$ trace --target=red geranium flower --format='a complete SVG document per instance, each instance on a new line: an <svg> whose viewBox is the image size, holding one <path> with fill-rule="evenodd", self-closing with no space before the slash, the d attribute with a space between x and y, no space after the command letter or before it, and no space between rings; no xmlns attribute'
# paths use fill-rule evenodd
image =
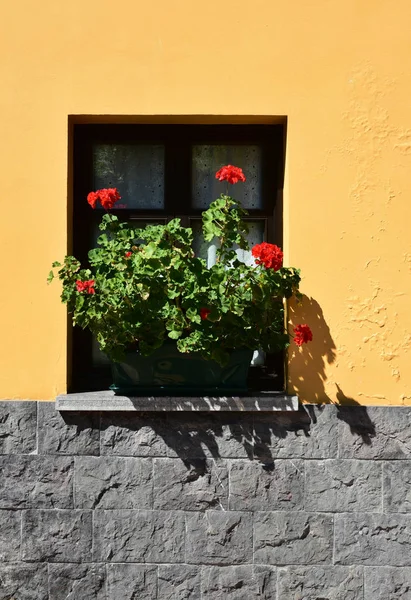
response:
<svg viewBox="0 0 411 600"><path fill-rule="evenodd" d="M206 320L211 312L211 310L207 308L201 308L200 310L200 314L201 320Z"/></svg>
<svg viewBox="0 0 411 600"><path fill-rule="evenodd" d="M99 196L101 205L107 210L111 209L117 201L121 199L118 190L115 188L110 188L106 189L100 190Z"/></svg>
<svg viewBox="0 0 411 600"><path fill-rule="evenodd" d="M304 324L301 324L294 327L294 341L298 347L305 343L312 341L313 337L312 331L308 325Z"/></svg>
<svg viewBox="0 0 411 600"><path fill-rule="evenodd" d="M76 282L76 287L78 292L85 292L89 294L95 294L95 290L94 288L95 284L95 280L88 280L84 281L78 280Z"/></svg>
<svg viewBox="0 0 411 600"><path fill-rule="evenodd" d="M107 210L111 209L117 201L121 199L117 188L109 188L105 189L102 189L95 192L90 192L87 197L87 201L93 209L95 209L98 201L99 201L103 208Z"/></svg>
<svg viewBox="0 0 411 600"><path fill-rule="evenodd" d="M228 166L224 166L219 170L218 170L216 174L216 178L220 181L227 180L230 184L234 184L240 181L245 182L246 178L241 168L230 165L226 165Z"/></svg>
<svg viewBox="0 0 411 600"><path fill-rule="evenodd" d="M96 208L96 205L99 198L99 196L98 192L90 192L87 197L87 200L91 207L94 209Z"/></svg>
<svg viewBox="0 0 411 600"><path fill-rule="evenodd" d="M270 268L276 271L280 269L283 264L283 253L281 249L277 246L269 243L264 242L257 245L252 248L252 254L255 258L255 262L259 265L264 265L267 269Z"/></svg>
<svg viewBox="0 0 411 600"><path fill-rule="evenodd" d="M132 254L132 253L131 251L127 251L125 254L125 258L129 258Z"/></svg>

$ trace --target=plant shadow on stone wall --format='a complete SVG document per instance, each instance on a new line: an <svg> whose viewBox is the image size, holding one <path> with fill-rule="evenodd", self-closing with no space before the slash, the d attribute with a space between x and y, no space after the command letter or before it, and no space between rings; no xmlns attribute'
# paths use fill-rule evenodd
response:
<svg viewBox="0 0 411 600"><path fill-rule="evenodd" d="M299 411L264 413L216 412L183 412L153 415L149 413L133 416L117 413L109 413L102 421L102 440L108 447L118 444L130 444L140 456L160 456L179 457L197 477L206 472L208 459L239 458L259 461L267 471L275 468L274 459L289 456L302 456L313 451L315 445L320 453L329 443L320 422L313 440L309 439L327 405L334 405L336 414L335 426L340 419L350 427L351 433L360 436L364 444L371 444L375 433L375 427L369 416L366 408L350 397L337 385L336 402L328 396L325 389L326 375L326 364L332 364L336 359L336 347L320 306L313 298L303 297L301 308L291 307L291 318L302 313L314 331L314 341L300 350L294 347L290 352L290 370L299 374L295 390L301 400L312 404L300 405ZM328 435L336 440L337 432L334 428ZM110 429L116 439L111 439ZM298 322L305 322L299 315Z"/></svg>
<svg viewBox="0 0 411 600"><path fill-rule="evenodd" d="M313 332L313 342L300 350L294 346L289 355L289 372L298 373L298 377L293 382L295 391L302 401L323 405L328 404L335 404L338 410L337 418L347 423L352 433L361 436L364 443L370 446L372 437L376 435L375 427L368 414L367 408L351 397L347 396L338 384L336 384L336 402L331 399L325 390L326 374L326 365L335 363L337 357L336 346L332 337L321 308L317 301L313 298L303 295L301 302L297 306L294 302L290 306L290 315L293 321L298 314L298 322L309 322ZM314 419L313 407L309 405L308 410ZM356 406L356 410L351 409Z"/></svg>

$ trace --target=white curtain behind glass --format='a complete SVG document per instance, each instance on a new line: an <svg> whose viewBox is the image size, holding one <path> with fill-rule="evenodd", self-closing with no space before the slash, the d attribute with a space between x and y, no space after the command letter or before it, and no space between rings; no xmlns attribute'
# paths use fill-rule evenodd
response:
<svg viewBox="0 0 411 600"><path fill-rule="evenodd" d="M195 145L192 149L192 206L196 209L206 210L212 201L219 197L221 193L233 194L237 200L241 202L242 206L247 209L262 209L261 176L262 163L261 158L261 148L256 145L228 145L214 144L212 145ZM246 182L233 186L224 181L220 182L215 177L216 172L223 166L228 164L241 167L246 176Z"/></svg>
<svg viewBox="0 0 411 600"><path fill-rule="evenodd" d="M164 158L165 150L163 145L144 144L94 144L93 149L93 159L94 189L116 187L120 192L121 200L115 208L142 209L164 209L164 180L165 162Z"/></svg>

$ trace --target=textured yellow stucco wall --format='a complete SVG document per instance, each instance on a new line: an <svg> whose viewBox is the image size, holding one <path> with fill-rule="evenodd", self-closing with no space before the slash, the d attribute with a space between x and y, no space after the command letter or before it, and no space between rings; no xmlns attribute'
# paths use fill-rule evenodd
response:
<svg viewBox="0 0 411 600"><path fill-rule="evenodd" d="M68 162L68 115L263 115L288 117L284 224L286 264L302 267L304 306L290 309L293 320L311 324L316 340L301 351L290 350L289 390L296 389L304 401L353 399L362 404L410 404L411 290L410 199L411 185L411 64L410 39L411 5L408 0L369 0L285 2L266 0L194 3L187 0L139 2L128 0L19 1L2 5L0 23L0 151L2 206L0 225L1 294L0 299L0 398L50 399L66 389L66 314L59 302L59 286L46 287L45 279L52 261L65 255L67 242Z"/></svg>

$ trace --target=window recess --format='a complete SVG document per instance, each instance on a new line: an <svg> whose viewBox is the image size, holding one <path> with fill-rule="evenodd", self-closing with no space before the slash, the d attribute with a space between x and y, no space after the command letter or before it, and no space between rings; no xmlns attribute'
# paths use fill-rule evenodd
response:
<svg viewBox="0 0 411 600"><path fill-rule="evenodd" d="M211 265L214 261L215 247L203 240L201 234L201 214L221 192L226 192L227 184L214 179L216 171L225 164L240 166L246 175L248 181L230 187L230 193L239 200L248 211L249 237L250 246L265 241L282 246L282 197L284 158L283 142L284 130L283 125L74 125L73 254L86 265L88 250L94 246L99 233L98 225L101 218L101 208L92 210L85 200L89 191L107 187L118 187L122 198L112 212L126 221L133 221L137 227L166 222L178 216L184 225L192 226L195 238L195 252ZM72 338L72 376L69 391L88 391L106 389L111 383L110 367L107 360L91 337L89 332L73 327ZM250 385L253 389L284 390L284 354L275 355L256 358L259 365L250 369ZM238 250L239 259L249 262L251 258L249 253Z"/></svg>

